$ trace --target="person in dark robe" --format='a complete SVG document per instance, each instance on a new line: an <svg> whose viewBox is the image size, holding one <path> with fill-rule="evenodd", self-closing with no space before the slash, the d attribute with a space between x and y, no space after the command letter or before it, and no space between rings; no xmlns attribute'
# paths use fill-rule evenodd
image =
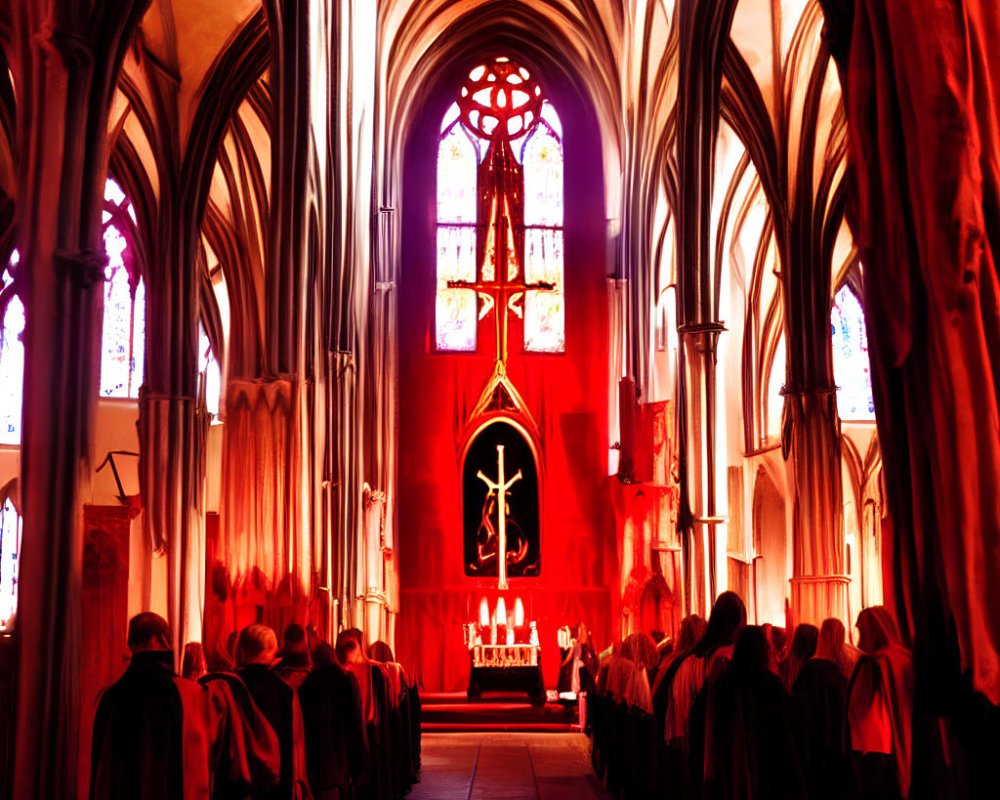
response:
<svg viewBox="0 0 1000 800"><path fill-rule="evenodd" d="M704 797L708 800L798 800L808 797L799 759L797 745L801 732L793 702L782 681L770 668L767 638L760 627L750 625L739 634L730 663L718 677L708 682L705 689Z"/></svg>
<svg viewBox="0 0 1000 800"><path fill-rule="evenodd" d="M706 696L703 690L707 683L717 678L728 666L736 638L746 625L746 610L741 598L735 592L725 591L716 599L704 634L688 658L682 663L672 681L664 732L670 768L679 787L678 795L685 798L701 798L705 746Z"/></svg>
<svg viewBox="0 0 1000 800"><path fill-rule="evenodd" d="M561 659L560 670L557 682L558 693L572 693L578 697L582 693L591 693L596 689L597 659L586 625L582 622L578 625L576 638L571 640L568 647L561 650Z"/></svg>
<svg viewBox="0 0 1000 800"><path fill-rule="evenodd" d="M785 680L786 686L790 691L794 684L800 670L815 653L817 645L819 631L815 626L807 623L796 626L792 639L792 643L787 656L780 664L780 671Z"/></svg>
<svg viewBox="0 0 1000 800"><path fill-rule="evenodd" d="M693 650L704 634L707 622L695 613L684 618L681 624L680 631L672 651L662 659L651 689L653 706L653 726L656 743L656 754L654 784L656 797L665 797L671 786L679 782L676 752L668 749L664 734L668 702L674 677L684 660L690 656Z"/></svg>
<svg viewBox="0 0 1000 800"><path fill-rule="evenodd" d="M362 719L365 725L369 756L365 771L357 782L356 793L359 800L379 800L383 795L386 783L384 779L386 747L384 724L384 718L387 699L387 688L385 675L376 662L370 661L363 643L363 634L359 629L351 628L340 632L335 649L337 661L356 678L361 696Z"/></svg>
<svg viewBox="0 0 1000 800"><path fill-rule="evenodd" d="M279 742L281 757L279 785L265 795L266 800L311 800L305 760L305 743L300 705L294 689L279 677L272 669L277 657L277 640L273 630L264 625L254 624L242 629L237 642L236 660L239 667L238 674L245 684L250 694L276 733Z"/></svg>
<svg viewBox="0 0 1000 800"><path fill-rule="evenodd" d="M673 676L682 662L690 653L704 634L707 623L697 613L685 617L681 624L680 632L670 652L665 654L661 660L651 689L653 696L654 715L657 720L658 730L662 729L665 723L668 695Z"/></svg>
<svg viewBox="0 0 1000 800"><path fill-rule="evenodd" d="M308 773L311 789L316 800L346 800L350 795L350 786L364 775L368 756L360 690L356 678L336 662L327 661L318 665L302 682L299 692L304 724Z"/></svg>
<svg viewBox="0 0 1000 800"><path fill-rule="evenodd" d="M311 654L313 663L316 667L329 664L335 660L333 649L329 643L321 640L313 649Z"/></svg>
<svg viewBox="0 0 1000 800"><path fill-rule="evenodd" d="M132 655L129 665L120 679L103 693L95 715L92 744L90 800L203 800L209 797L211 765L211 742L207 694L198 684L179 677L174 671L174 654L170 646L170 632L167 622L158 615L147 612L133 617L128 626L127 643Z"/></svg>
<svg viewBox="0 0 1000 800"><path fill-rule="evenodd" d="M909 796L911 768L911 737L914 688L914 670L912 654L902 644L895 622L886 608L879 606L863 609L858 616L859 648L862 653L849 684L847 713L855 775L857 780L859 796L864 800L904 798Z"/></svg>
<svg viewBox="0 0 1000 800"><path fill-rule="evenodd" d="M389 773L382 794L386 797L401 797L414 779L408 767L410 760L410 750L408 711L407 677L403 666L395 660L391 647L385 641L375 641L368 648L369 658L379 666L385 676L386 690L382 728L382 734L386 744L384 749Z"/></svg>
<svg viewBox="0 0 1000 800"><path fill-rule="evenodd" d="M671 683L670 694L668 698L664 737L667 742L687 752L688 724L691 708L709 673L718 673L728 662L735 639L746 623L746 611L741 599L735 592L727 591L719 595L714 605L704 634L689 656L681 661Z"/></svg>
<svg viewBox="0 0 1000 800"><path fill-rule="evenodd" d="M214 733L211 800L257 800L265 797L278 785L281 769L281 751L277 736L267 719L257 706L243 681L233 672L209 672L198 679L209 695L211 727Z"/></svg>
<svg viewBox="0 0 1000 800"><path fill-rule="evenodd" d="M294 689L298 691L311 669L310 649L305 630L299 624L293 623L287 626L283 634L280 661L275 668L275 673Z"/></svg>
<svg viewBox="0 0 1000 800"><path fill-rule="evenodd" d="M824 621L819 634L823 647L818 647L814 656L803 664L791 689L803 726L803 736L801 750L803 767L811 800L843 800L850 795L850 765L846 743L846 703L848 679L838 658L843 659L844 626L839 620L831 618Z"/></svg>

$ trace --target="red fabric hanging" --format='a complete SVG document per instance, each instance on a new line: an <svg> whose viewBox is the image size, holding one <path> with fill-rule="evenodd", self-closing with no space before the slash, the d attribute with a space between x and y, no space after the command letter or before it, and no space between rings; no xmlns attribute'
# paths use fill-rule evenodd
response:
<svg viewBox="0 0 1000 800"><path fill-rule="evenodd" d="M900 623L915 641L919 663L945 657L948 626L955 625L964 669L972 671L975 688L1000 703L1000 606L990 589L1000 584L1000 421L997 380L1000 369L1000 295L995 256L1000 246L1000 142L996 91L1000 88L1000 21L991 2L972 0L960 4L943 0L860 0L855 8L849 51L838 50L857 186L856 235L865 268L865 294L878 425L893 525L892 557L884 563Z"/></svg>

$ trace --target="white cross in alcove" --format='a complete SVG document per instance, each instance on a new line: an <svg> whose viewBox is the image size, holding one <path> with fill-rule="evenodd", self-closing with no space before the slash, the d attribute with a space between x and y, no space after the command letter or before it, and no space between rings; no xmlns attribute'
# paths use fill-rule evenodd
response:
<svg viewBox="0 0 1000 800"><path fill-rule="evenodd" d="M498 463L498 480L494 482L487 478L481 470L477 472L477 477L487 485L490 494L496 492L498 499L498 590L508 590L507 578L506 499L507 492L514 483L522 478L522 473L520 469L510 480L505 482L504 445L497 445Z"/></svg>

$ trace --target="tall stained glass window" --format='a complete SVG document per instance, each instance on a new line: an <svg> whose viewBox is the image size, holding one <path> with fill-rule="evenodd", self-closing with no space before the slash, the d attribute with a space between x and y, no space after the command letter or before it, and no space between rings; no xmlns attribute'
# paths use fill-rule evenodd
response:
<svg viewBox="0 0 1000 800"><path fill-rule="evenodd" d="M507 355L507 313L523 319L523 350L528 352L559 353L565 350L565 327L563 301L563 171L562 128L557 114L528 70L502 57L477 65L468 75L442 122L437 165L437 286L435 316L435 341L438 351L475 352L478 344L478 323L493 312L501 358Z"/></svg>
<svg viewBox="0 0 1000 800"><path fill-rule="evenodd" d="M25 325L25 313L23 305L15 290L13 274L18 264L18 255L16 250L12 255L8 266L2 274L2 287L0 291L0 319L2 323L0 334L0 444L19 445L21 441L24 348L22 337Z"/></svg>
<svg viewBox="0 0 1000 800"><path fill-rule="evenodd" d="M834 376L838 389L838 409L840 417L845 420L875 420L867 339L863 310L859 300L848 286L844 285L836 294L831 314Z"/></svg>
<svg viewBox="0 0 1000 800"><path fill-rule="evenodd" d="M11 483L0 494L0 633L10 630L17 607L17 585L22 526L22 519L13 501L13 491Z"/></svg>
<svg viewBox="0 0 1000 800"><path fill-rule="evenodd" d="M104 309L101 357L101 397L137 398L144 372L145 288L131 242L135 221L135 214L130 202L115 181L109 178L106 183L103 218L104 239L108 262L105 272Z"/></svg>

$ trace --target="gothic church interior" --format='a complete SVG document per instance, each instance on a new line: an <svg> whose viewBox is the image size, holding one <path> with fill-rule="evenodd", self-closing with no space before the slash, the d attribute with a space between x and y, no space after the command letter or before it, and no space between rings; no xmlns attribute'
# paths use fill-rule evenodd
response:
<svg viewBox="0 0 1000 800"><path fill-rule="evenodd" d="M867 606L891 607L915 653L918 679L997 705L1000 696L1000 540L998 392L1000 293L994 255L1000 245L1000 63L1000 22L987 3L878 3L861 0L16 0L0 10L0 602L3 775L20 798L85 796L89 728L99 692L122 672L127 619L149 609L170 621L175 652L198 640L209 655L249 622L309 624L329 641L347 626L389 643L427 691L463 691L469 676L467 625L516 605L546 651L562 626L585 622L602 647L640 630L674 636L687 613L705 615L723 590L739 592L753 624L853 620ZM961 718L957 701L930 705L929 716ZM560 663L542 658L544 684L555 685Z"/></svg>

